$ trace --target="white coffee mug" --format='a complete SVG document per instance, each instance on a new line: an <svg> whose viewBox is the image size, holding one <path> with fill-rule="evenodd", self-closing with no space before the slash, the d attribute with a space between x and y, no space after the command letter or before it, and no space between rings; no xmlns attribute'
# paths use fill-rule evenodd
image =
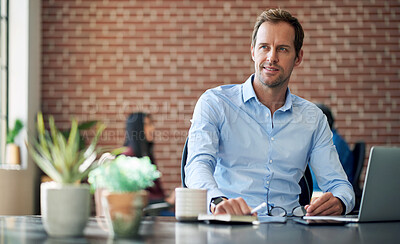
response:
<svg viewBox="0 0 400 244"><path fill-rule="evenodd" d="M198 214L207 214L207 189L177 188L175 190L175 216L178 221L193 221L197 220Z"/></svg>

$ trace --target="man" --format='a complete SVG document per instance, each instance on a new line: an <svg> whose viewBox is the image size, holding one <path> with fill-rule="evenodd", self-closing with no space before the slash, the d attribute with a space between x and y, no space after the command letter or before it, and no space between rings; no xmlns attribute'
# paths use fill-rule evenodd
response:
<svg viewBox="0 0 400 244"><path fill-rule="evenodd" d="M354 205L354 194L351 184L348 182L331 139L332 135L326 120L321 111L313 104L292 94L288 88L289 81L293 68L300 65L303 57L302 44L304 36L303 30L299 22L286 11L276 9L263 12L257 19L252 36L251 53L255 66L255 72L245 83L237 85L227 85L206 91L200 98L195 108L189 135L188 160L185 168L186 176L186 183L189 188L208 188L208 200L210 204L210 211L214 214L227 214L244 215L250 214L251 209L263 202L267 202L269 207L257 214L267 214L273 205L281 207L290 213L294 208L299 206L298 197L300 190L298 183L309 163L317 177L321 189L326 193L306 207L307 215L336 215L350 212Z"/></svg>

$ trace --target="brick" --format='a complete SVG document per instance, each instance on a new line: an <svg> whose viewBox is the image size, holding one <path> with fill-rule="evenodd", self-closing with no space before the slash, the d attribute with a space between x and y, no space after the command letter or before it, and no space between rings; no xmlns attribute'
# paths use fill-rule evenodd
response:
<svg viewBox="0 0 400 244"><path fill-rule="evenodd" d="M115 147L121 146L124 140L125 119L130 113L140 110L152 113L157 128L155 157L163 175L162 182L168 191L180 185L180 156L196 101L205 90L224 84L242 83L254 70L250 52L251 32L257 15L267 7L278 7L274 1L171 1L149 0L145 1L43 0L42 5L42 109L45 115L54 114L57 125L68 128L70 116L76 116L81 120L101 120L107 123L108 127L100 145ZM281 0L278 6L289 10L300 19L305 30L304 61L293 73L290 86L295 94L315 102L323 102L332 107L337 119L336 124L340 132L352 144L358 140L365 140L368 151L372 145L400 145L400 66L397 61L400 56L400 33L399 2L394 0L382 1L345 0L341 1L303 1Z"/></svg>

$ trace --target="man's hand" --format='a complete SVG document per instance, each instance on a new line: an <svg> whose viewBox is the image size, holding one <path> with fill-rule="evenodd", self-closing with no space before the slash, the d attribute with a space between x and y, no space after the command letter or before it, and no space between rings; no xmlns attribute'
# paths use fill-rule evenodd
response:
<svg viewBox="0 0 400 244"><path fill-rule="evenodd" d="M221 214L242 215L250 215L251 209L244 200L244 199L240 197L232 199L228 199L223 201L217 205L216 205L215 209L211 209L212 213L215 215Z"/></svg>
<svg viewBox="0 0 400 244"><path fill-rule="evenodd" d="M305 208L307 212L306 216L323 215L340 215L343 213L344 209L341 200L333 196L332 192L327 192L323 194L318 198L312 199L311 203L310 204L305 206Z"/></svg>

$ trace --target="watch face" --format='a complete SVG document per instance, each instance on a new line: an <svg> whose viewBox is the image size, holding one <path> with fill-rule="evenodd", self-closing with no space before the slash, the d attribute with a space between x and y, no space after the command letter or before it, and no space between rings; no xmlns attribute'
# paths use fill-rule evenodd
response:
<svg viewBox="0 0 400 244"><path fill-rule="evenodd" d="M212 200L212 202L215 206L216 205L220 203L224 200L222 197L218 197L218 198Z"/></svg>

